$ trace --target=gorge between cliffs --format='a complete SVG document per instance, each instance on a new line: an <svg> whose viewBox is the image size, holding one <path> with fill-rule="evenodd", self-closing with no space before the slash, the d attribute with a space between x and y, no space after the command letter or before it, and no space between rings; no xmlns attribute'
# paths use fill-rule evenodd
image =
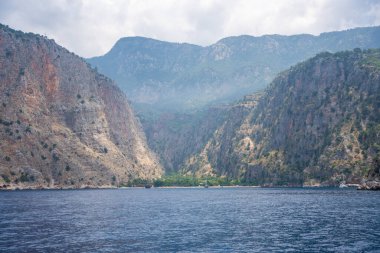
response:
<svg viewBox="0 0 380 253"><path fill-rule="evenodd" d="M105 56L84 59L67 50L44 36L21 32L1 24L0 29L0 184L2 189L77 188L101 188L153 184L157 186L206 183L218 185L293 186L338 186L342 184L362 184L364 188L379 188L380 175L380 56L380 27L370 27L313 35L282 36L278 35L227 37L212 45L203 47L185 43L172 43L140 37L121 38Z"/></svg>
<svg viewBox="0 0 380 253"><path fill-rule="evenodd" d="M0 0L0 253L98 253L231 253L293 252L322 253L380 253L380 0L162 0Z"/></svg>

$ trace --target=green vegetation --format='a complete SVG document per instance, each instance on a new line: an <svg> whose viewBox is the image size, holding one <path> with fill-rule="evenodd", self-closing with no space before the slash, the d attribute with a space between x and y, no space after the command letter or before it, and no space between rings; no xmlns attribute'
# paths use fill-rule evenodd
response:
<svg viewBox="0 0 380 253"><path fill-rule="evenodd" d="M4 182L8 183L12 182L11 181L8 176L3 174L4 175L1 175L4 181Z"/></svg>
<svg viewBox="0 0 380 253"><path fill-rule="evenodd" d="M20 178L19 179L20 182L31 182L35 181L35 179L33 175L29 176L27 173L23 173L22 171Z"/></svg>
<svg viewBox="0 0 380 253"><path fill-rule="evenodd" d="M5 126L11 126L13 123L13 121L9 121L0 119L0 124L3 124Z"/></svg>
<svg viewBox="0 0 380 253"><path fill-rule="evenodd" d="M31 133L31 126L30 125L26 127L25 132L26 133Z"/></svg>
<svg viewBox="0 0 380 253"><path fill-rule="evenodd" d="M176 174L170 174L158 179L152 181L150 180L137 178L130 181L125 185L120 186L135 187L143 187L146 185L152 185L155 187L172 187L170 186L184 187L205 186L206 184L209 186L223 186L246 185L252 185L252 184L243 182L239 180L229 179L225 177L195 177L186 175Z"/></svg>
<svg viewBox="0 0 380 253"><path fill-rule="evenodd" d="M59 161L59 156L55 153L54 152L52 156L53 160L54 161L56 162Z"/></svg>
<svg viewBox="0 0 380 253"><path fill-rule="evenodd" d="M12 54L12 52L8 49L6 49L6 58L11 58Z"/></svg>
<svg viewBox="0 0 380 253"><path fill-rule="evenodd" d="M362 62L363 64L371 66L378 68L380 68L380 50L374 49L369 49L364 51L366 54L364 59Z"/></svg>
<svg viewBox="0 0 380 253"><path fill-rule="evenodd" d="M207 184L209 186L226 186L239 185L242 183L238 180L235 180L229 179L225 177L196 177L185 175L176 174L172 174L163 177L154 181L153 183L155 187L166 186L182 186L184 187L189 186L187 187L194 186L202 186Z"/></svg>

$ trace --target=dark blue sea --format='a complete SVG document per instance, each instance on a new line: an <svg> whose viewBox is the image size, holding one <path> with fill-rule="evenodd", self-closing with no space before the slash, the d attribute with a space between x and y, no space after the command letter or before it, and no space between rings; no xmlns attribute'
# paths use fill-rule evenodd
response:
<svg viewBox="0 0 380 253"><path fill-rule="evenodd" d="M360 191L345 189L278 189L244 188L156 189L134 189L94 190L51 190L0 192L0 252L380 252L380 192Z"/></svg>

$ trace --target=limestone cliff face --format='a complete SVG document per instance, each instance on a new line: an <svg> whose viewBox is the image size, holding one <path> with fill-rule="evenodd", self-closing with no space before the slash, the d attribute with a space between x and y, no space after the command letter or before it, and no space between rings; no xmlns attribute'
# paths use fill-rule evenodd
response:
<svg viewBox="0 0 380 253"><path fill-rule="evenodd" d="M323 53L280 74L259 98L247 98L230 109L228 118L209 141L200 153L189 159L182 170L189 172L225 175L229 177L237 177L245 181L266 185L337 184L344 181L358 183L365 177L379 177L380 162L380 50L355 51L332 54Z"/></svg>
<svg viewBox="0 0 380 253"><path fill-rule="evenodd" d="M1 99L0 112L0 183L23 187L69 187L117 185L135 177L152 178L161 176L161 168L152 152L148 148L139 122L135 117L124 94L114 84L111 80L91 69L84 60L42 36L27 34L0 26L0 95Z"/></svg>
<svg viewBox="0 0 380 253"><path fill-rule="evenodd" d="M149 145L159 156L167 172L178 171L181 164L193 154L198 152L223 119L224 114L206 109L211 106L234 102L246 95L264 89L273 79L280 72L323 51L335 52L357 48L374 48L380 46L380 27L368 27L336 32L323 33L318 36L304 34L288 36L274 35L267 35L256 37L245 35L225 38L212 45L204 47L183 43L172 43L139 37L121 38L108 53L103 56L87 59L87 61L98 68L100 72L114 79L120 88L126 92L133 103L145 131Z"/></svg>

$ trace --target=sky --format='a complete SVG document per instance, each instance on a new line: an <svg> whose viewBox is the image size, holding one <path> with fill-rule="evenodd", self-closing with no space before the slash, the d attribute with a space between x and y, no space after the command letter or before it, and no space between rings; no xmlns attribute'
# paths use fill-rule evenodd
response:
<svg viewBox="0 0 380 253"><path fill-rule="evenodd" d="M83 57L90 57L102 55L109 51L119 38L131 36L142 36L172 42L186 42L206 46L214 43L224 37L246 34L256 36L267 34L280 34L287 35L305 33L317 35L323 32L342 30L359 27L380 25L380 0L0 0L0 23L7 25L14 29L41 34L53 39L59 44Z"/></svg>

